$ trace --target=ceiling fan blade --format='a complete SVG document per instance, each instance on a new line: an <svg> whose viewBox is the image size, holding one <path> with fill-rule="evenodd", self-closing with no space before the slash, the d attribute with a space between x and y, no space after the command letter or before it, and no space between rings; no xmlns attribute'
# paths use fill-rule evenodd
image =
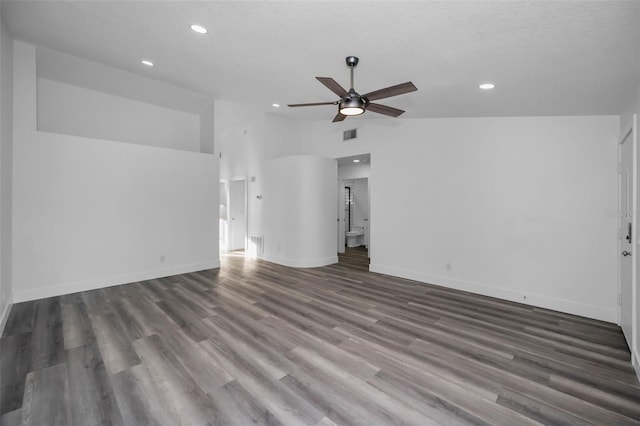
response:
<svg viewBox="0 0 640 426"><path fill-rule="evenodd" d="M411 82L404 83L377 90L363 95L366 98L370 101L375 100L391 97L415 91L417 90L416 86Z"/></svg>
<svg viewBox="0 0 640 426"><path fill-rule="evenodd" d="M312 103L296 104L292 104L286 105L289 107L303 107L310 106L329 105L336 105L339 103L335 101L333 102L326 102Z"/></svg>
<svg viewBox="0 0 640 426"><path fill-rule="evenodd" d="M334 118L332 122L339 122L345 120L347 116L342 114L339 111L336 116Z"/></svg>
<svg viewBox="0 0 640 426"><path fill-rule="evenodd" d="M330 90L334 93L342 98L349 97L348 92L339 84L332 78L326 77L316 77L316 79L326 86Z"/></svg>
<svg viewBox="0 0 640 426"><path fill-rule="evenodd" d="M384 105L373 103L368 103L366 106L366 110L394 117L398 117L406 111Z"/></svg>

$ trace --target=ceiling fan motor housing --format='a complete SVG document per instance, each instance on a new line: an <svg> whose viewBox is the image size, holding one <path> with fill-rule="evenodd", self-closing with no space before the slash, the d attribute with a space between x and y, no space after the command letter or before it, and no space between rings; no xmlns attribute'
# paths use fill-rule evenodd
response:
<svg viewBox="0 0 640 426"><path fill-rule="evenodd" d="M366 104L364 98L360 97L351 97L353 98L343 99L340 103L340 108L344 108L351 107L356 108L360 107L361 108L365 106Z"/></svg>
<svg viewBox="0 0 640 426"><path fill-rule="evenodd" d="M365 111L368 100L356 93L354 89L349 90L349 97L341 99L339 103L339 112L346 115L357 115L361 114Z"/></svg>
<svg viewBox="0 0 640 426"><path fill-rule="evenodd" d="M346 57L346 62L347 66L352 67L354 67L358 65L359 59L358 57L353 56L350 56Z"/></svg>

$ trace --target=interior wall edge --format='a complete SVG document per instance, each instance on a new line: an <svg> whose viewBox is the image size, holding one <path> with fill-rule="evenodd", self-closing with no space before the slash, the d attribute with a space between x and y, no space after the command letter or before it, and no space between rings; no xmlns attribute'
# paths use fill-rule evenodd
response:
<svg viewBox="0 0 640 426"><path fill-rule="evenodd" d="M4 330L11 308L13 304L13 299L12 294L9 294L9 296L6 304L0 318L0 336L2 336L4 332Z"/></svg>
<svg viewBox="0 0 640 426"><path fill-rule="evenodd" d="M632 364L636 373L636 375L639 381L640 381L640 356L637 351L633 351L632 354Z"/></svg>
<svg viewBox="0 0 640 426"><path fill-rule="evenodd" d="M504 289L481 283L467 281L402 269L394 267L371 263L369 270L378 273L413 280L424 283L473 293L528 305L557 311L612 323L617 323L617 311L605 309L594 305L589 305L573 302L569 300L549 297L532 293Z"/></svg>
<svg viewBox="0 0 640 426"><path fill-rule="evenodd" d="M220 264L219 259L204 262L174 266L167 268L158 269L108 277L102 277L83 281L53 285L49 285L31 289L14 291L13 298L13 302L17 303L70 294L82 291L94 290L119 285L159 278L211 269L219 268Z"/></svg>
<svg viewBox="0 0 640 426"><path fill-rule="evenodd" d="M289 267L296 268L309 268L326 266L332 264L338 263L338 256L333 256L325 258L307 259L293 259L263 254L261 258L266 261L278 264Z"/></svg>

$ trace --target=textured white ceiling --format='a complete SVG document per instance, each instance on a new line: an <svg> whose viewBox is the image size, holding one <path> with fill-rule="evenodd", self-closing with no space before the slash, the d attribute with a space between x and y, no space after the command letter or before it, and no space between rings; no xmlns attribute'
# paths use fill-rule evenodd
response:
<svg viewBox="0 0 640 426"><path fill-rule="evenodd" d="M269 111L272 102L283 103L334 101L334 95L313 78L328 75L348 87L348 72L343 59L350 54L362 59L356 70L355 89L362 93L411 80L420 90L381 102L408 110L405 117L617 114L629 105L637 89L640 70L640 22L638 1L367 1L257 1L69 1L2 1L2 15L12 34L21 39L220 98L254 104ZM335 106L296 109L281 108L276 113L300 118L329 119L335 115ZM201 36L188 29L191 22L206 26L211 33ZM488 80L496 82L496 90L487 93L477 88L478 83ZM152 60L157 66L148 69L139 64L143 58Z"/></svg>

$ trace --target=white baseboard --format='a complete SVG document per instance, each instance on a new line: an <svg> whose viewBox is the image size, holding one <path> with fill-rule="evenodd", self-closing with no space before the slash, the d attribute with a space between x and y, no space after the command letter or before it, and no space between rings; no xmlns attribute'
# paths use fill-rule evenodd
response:
<svg viewBox="0 0 640 426"><path fill-rule="evenodd" d="M0 336L2 336L4 332L4 330L11 308L13 304L13 298L11 294L10 294L8 298L7 302L2 312L0 319Z"/></svg>
<svg viewBox="0 0 640 426"><path fill-rule="evenodd" d="M175 275L189 273L209 269L218 268L220 265L218 258L216 260L192 264L180 265L161 269L139 272L108 277L104 277L77 282L53 285L31 289L14 291L13 298L15 303L74 293L82 291L93 290L118 285Z"/></svg>
<svg viewBox="0 0 640 426"><path fill-rule="evenodd" d="M292 259L275 256L264 254L262 257L263 260L285 266L296 268L306 268L319 267L328 265L333 264L338 262L338 256L333 256L325 258L309 259Z"/></svg>
<svg viewBox="0 0 640 426"><path fill-rule="evenodd" d="M617 321L617 311L606 309L596 306L583 304L567 300L550 297L538 294L511 290L492 286L480 283L455 279L376 264L370 264L369 271L408 279L483 295L567 313L614 323Z"/></svg>

